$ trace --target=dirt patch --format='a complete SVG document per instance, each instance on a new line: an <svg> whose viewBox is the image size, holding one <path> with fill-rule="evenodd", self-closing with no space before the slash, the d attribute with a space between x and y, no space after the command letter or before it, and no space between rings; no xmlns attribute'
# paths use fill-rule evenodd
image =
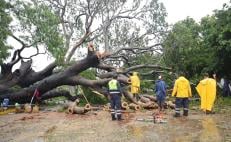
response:
<svg viewBox="0 0 231 142"><path fill-rule="evenodd" d="M75 141L82 142L93 142L97 141L104 142L126 142L151 142L155 141L174 142L181 142L179 141L189 142L193 141L198 142L210 142L231 141L231 120L230 113L226 113L211 115L206 115L201 112L191 111L188 117L172 118L173 111L167 111L164 116L167 123L153 123L153 121L137 121L140 120L151 120L153 112L151 111L145 111L133 113L131 112L123 113L124 120L120 122L116 121L111 121L110 113L106 111L98 111L96 112L90 112L85 115L73 115L56 112L40 112L36 114L13 114L0 116L0 129L1 127L0 138L1 142L70 142Z"/></svg>

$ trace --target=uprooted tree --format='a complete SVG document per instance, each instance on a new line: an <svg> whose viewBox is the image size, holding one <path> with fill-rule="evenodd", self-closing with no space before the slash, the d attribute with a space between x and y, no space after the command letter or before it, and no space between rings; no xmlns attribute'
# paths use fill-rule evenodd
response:
<svg viewBox="0 0 231 142"><path fill-rule="evenodd" d="M4 98L8 98L13 101L22 102L29 102L36 89L40 92L42 101L53 97L64 96L71 100L75 100L77 96L73 96L66 90L61 90L56 88L64 85L68 85L72 86L79 85L87 87L107 96L107 83L113 75L117 75L119 80L123 83L123 88L127 87L128 73L133 71L142 69L142 73L146 74L156 72L162 72L170 69L160 65L161 61L161 49L162 38L165 34L167 25L165 21L166 12L164 6L156 0L151 0L143 1L139 0L129 1L123 0L119 1L99 0L92 1L88 0L82 0L78 1L72 0L45 0L43 1L35 0L25 2L19 1L13 1L9 3L1 1L1 15L5 16L6 21L0 21L1 29L6 31L0 33L3 35L0 42L1 48L1 55L0 96L0 101ZM41 71L36 71L32 69L33 61L37 56L41 58L42 55L51 56L55 61L49 64ZM97 79L93 80L81 76L80 73L87 70L95 70ZM21 46L17 47L13 44L10 46L6 44L7 37ZM127 89L123 89L123 93L127 98L136 103L129 94ZM100 47L104 49L104 53L99 51ZM11 56L6 55L11 51ZM15 19L11 23L11 19ZM18 64L20 66L15 69Z"/></svg>

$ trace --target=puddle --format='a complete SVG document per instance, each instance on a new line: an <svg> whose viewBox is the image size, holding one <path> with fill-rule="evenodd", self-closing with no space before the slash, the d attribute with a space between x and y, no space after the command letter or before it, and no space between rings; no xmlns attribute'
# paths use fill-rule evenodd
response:
<svg viewBox="0 0 231 142"><path fill-rule="evenodd" d="M129 127L128 128L128 133L129 133L135 137L138 138L142 138L144 136L144 132L146 128L143 126L144 127L135 126L131 126Z"/></svg>
<svg viewBox="0 0 231 142"><path fill-rule="evenodd" d="M208 117L204 119L203 119L201 123L202 123L202 127L200 137L199 135L199 140L203 142L219 142L223 141L221 134L219 133L219 129L217 128L217 124L215 122L213 118L209 117Z"/></svg>
<svg viewBox="0 0 231 142"><path fill-rule="evenodd" d="M38 116L25 114L7 115L0 117L0 126L1 130L0 135L0 142L8 142L6 141L22 142L28 141L35 142L70 142L74 141L81 142L149 142L157 141L156 142L162 141L165 142L212 142L231 141L231 122L230 118L225 115L211 115L207 116L199 113L190 115L187 117L173 118L170 113L165 115L166 117L167 123L161 124L157 124L150 122L137 121L138 118L149 118L152 113L151 112L129 113L124 113L123 116L125 120L121 121L111 121L110 114L109 112L100 112L96 115L80 116L78 115L68 116L62 113L57 113L54 112L50 113L42 113ZM26 119L23 121L19 118L30 117L32 116L36 119ZM42 117L38 122L38 118Z"/></svg>

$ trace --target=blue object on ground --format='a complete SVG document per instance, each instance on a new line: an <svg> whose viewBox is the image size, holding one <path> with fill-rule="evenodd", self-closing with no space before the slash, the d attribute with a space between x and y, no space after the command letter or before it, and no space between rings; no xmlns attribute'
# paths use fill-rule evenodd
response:
<svg viewBox="0 0 231 142"><path fill-rule="evenodd" d="M2 105L3 107L7 107L9 104L9 99L8 98L4 98Z"/></svg>

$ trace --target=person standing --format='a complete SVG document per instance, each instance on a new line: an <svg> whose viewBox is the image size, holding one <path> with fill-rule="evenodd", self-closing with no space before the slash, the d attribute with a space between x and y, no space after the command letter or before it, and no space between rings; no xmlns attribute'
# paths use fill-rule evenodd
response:
<svg viewBox="0 0 231 142"><path fill-rule="evenodd" d="M119 121L122 120L121 105L121 97L122 95L120 85L117 79L117 76L113 76L113 79L108 82L108 89L110 97L111 112L111 116L113 121L116 120L116 117Z"/></svg>
<svg viewBox="0 0 231 142"><path fill-rule="evenodd" d="M204 79L200 81L201 82L197 85L196 89L201 99L201 108L206 114L210 114L213 113L212 110L216 96L216 81L214 79L210 78L209 77L208 73L205 73L204 75Z"/></svg>
<svg viewBox="0 0 231 142"><path fill-rule="evenodd" d="M139 97L140 87L140 80L138 76L138 72L133 72L132 77L131 75L128 81L129 84L130 82L131 86L131 93L132 93L134 98L136 99L134 100L138 101Z"/></svg>
<svg viewBox="0 0 231 142"><path fill-rule="evenodd" d="M229 86L230 83L226 76L224 78L224 82L222 90L222 96L225 97L231 96L231 92Z"/></svg>
<svg viewBox="0 0 231 142"><path fill-rule="evenodd" d="M165 83L162 79L162 78L161 74L159 77L158 75L158 79L155 83L155 92L157 99L158 106L159 112L163 111L164 107L165 100L166 96L166 90L167 88Z"/></svg>
<svg viewBox="0 0 231 142"><path fill-rule="evenodd" d="M184 77L182 73L181 73L179 77L175 82L172 94L172 96L175 96L176 97L175 104L176 104L174 117L179 117L180 115L180 109L183 105L183 114L184 116L188 116L189 104L189 97L193 96L192 95L191 91L190 82Z"/></svg>

